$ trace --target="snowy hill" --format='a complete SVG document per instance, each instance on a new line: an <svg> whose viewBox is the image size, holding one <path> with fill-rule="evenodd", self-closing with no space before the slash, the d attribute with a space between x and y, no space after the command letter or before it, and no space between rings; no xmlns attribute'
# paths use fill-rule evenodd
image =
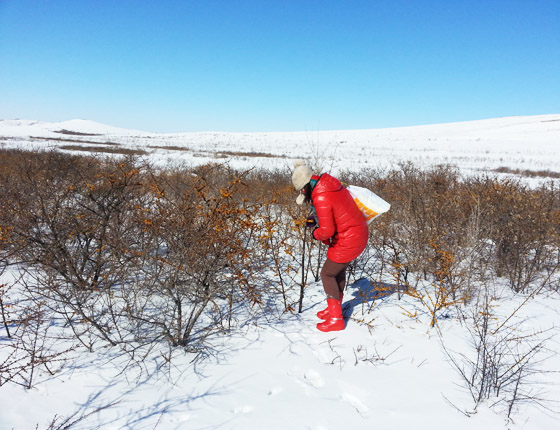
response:
<svg viewBox="0 0 560 430"><path fill-rule="evenodd" d="M56 137L56 134L66 130L77 134L104 135L110 134L117 135L126 135L139 133L87 120L79 119L53 123L18 119L16 120L0 120L0 135L6 137L10 136L15 137L17 136L24 137L38 136L43 137Z"/></svg>
<svg viewBox="0 0 560 430"><path fill-rule="evenodd" d="M70 151L106 152L113 153L136 151L160 165L183 163L200 164L215 160L228 161L244 169L257 165L268 168L287 168L293 159L306 158L333 172L347 169L388 168L402 162L412 161L421 167L442 164L454 164L465 172L478 172L502 168L558 171L560 163L560 114L511 117L465 122L384 129L254 133L202 132L160 134L122 129L84 120L75 120L56 123L37 122L24 120L0 120L0 145L7 148L59 148Z"/></svg>

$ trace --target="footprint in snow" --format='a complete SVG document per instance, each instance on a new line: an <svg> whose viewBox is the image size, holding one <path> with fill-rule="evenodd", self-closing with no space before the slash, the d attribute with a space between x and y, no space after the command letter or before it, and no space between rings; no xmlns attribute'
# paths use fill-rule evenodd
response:
<svg viewBox="0 0 560 430"><path fill-rule="evenodd" d="M317 388L321 388L325 386L325 381L321 375L313 369L309 369L309 370L305 372L304 377L313 387Z"/></svg>
<svg viewBox="0 0 560 430"><path fill-rule="evenodd" d="M293 378L296 382L299 385L308 391L311 388L321 388L325 386L325 381L321 375L317 371L310 369L302 373L302 369L293 369L286 373Z"/></svg>
<svg viewBox="0 0 560 430"><path fill-rule="evenodd" d="M252 412L254 409L254 407L249 405L245 405L245 406L238 407L232 410L234 414L238 414L242 413L243 414Z"/></svg>
<svg viewBox="0 0 560 430"><path fill-rule="evenodd" d="M282 387L278 386L273 388L268 392L269 397L270 396L273 396L278 394L282 392L283 391Z"/></svg>
<svg viewBox="0 0 560 430"><path fill-rule="evenodd" d="M356 397L352 395L347 393L343 393L341 396L341 399L349 404L356 409L359 414L363 416L367 416L370 412L369 408Z"/></svg>
<svg viewBox="0 0 560 430"><path fill-rule="evenodd" d="M176 420L176 421L181 422L186 422L190 420L191 420L192 416L189 414L181 414Z"/></svg>

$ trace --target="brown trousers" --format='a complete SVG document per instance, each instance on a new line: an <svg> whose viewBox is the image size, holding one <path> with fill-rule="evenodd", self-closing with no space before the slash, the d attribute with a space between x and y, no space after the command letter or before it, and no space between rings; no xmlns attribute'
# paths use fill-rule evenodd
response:
<svg viewBox="0 0 560 430"><path fill-rule="evenodd" d="M346 269L350 263L336 263L327 258L321 270L321 274L320 274L324 290L328 298L340 300L340 293L343 292L346 282Z"/></svg>

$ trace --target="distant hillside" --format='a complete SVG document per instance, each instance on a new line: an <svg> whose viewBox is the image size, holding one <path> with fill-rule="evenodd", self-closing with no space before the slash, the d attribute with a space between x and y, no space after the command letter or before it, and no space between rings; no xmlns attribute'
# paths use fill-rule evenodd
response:
<svg viewBox="0 0 560 430"><path fill-rule="evenodd" d="M122 129L86 120L75 120L53 123L28 120L0 120L0 145L5 148L42 149L55 149L74 152L116 154L136 154L148 157L154 164L165 165L184 163L197 165L215 161L228 162L240 168L250 168L256 165L276 169L289 169L293 159L305 158L318 169L334 172L342 170L359 170L367 168L388 168L402 162L411 162L421 166L453 164L466 173L485 171L517 172L530 170L558 173L560 162L560 114L545 115L509 117L474 121L383 129L240 133L226 132L196 132L165 134Z"/></svg>

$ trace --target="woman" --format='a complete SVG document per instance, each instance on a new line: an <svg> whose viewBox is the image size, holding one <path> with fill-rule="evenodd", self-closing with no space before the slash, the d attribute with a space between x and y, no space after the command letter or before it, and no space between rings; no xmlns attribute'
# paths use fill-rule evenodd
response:
<svg viewBox="0 0 560 430"><path fill-rule="evenodd" d="M318 329L325 332L343 330L345 326L341 307L346 279L346 270L351 261L360 255L366 247L368 239L368 228L365 218L348 191L342 185L339 180L325 173L319 176L313 174L311 170L302 159L294 163L295 168L292 177L294 188L301 193L295 201L299 204L307 202L312 204L315 216L308 220L308 226L315 227L313 231L313 237L328 245L327 258L321 270L321 278L327 301L327 308L317 313L318 317L326 321L316 325Z"/></svg>

